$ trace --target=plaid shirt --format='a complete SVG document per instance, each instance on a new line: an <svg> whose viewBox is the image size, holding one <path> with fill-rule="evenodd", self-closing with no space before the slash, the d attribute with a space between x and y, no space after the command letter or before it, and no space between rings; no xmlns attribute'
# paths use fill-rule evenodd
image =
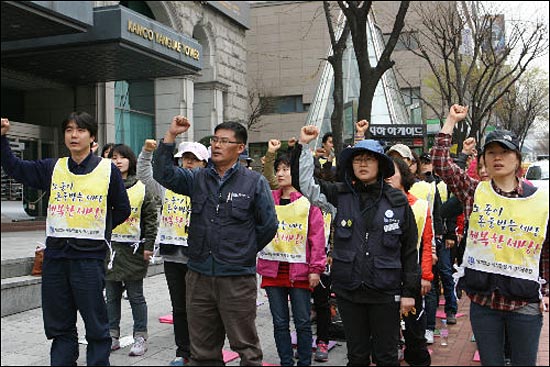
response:
<svg viewBox="0 0 550 367"><path fill-rule="evenodd" d="M467 175L466 172L455 164L450 156L449 151L451 143L451 135L439 133L436 138L436 141L431 153L434 172L446 183L448 187L464 205L464 212L465 218L469 218L472 211L475 191L480 181ZM495 291L489 296L485 296L474 294L467 294L472 301L483 306L488 306L492 309L506 311L514 311L524 306L529 302L509 299L501 295ZM548 233L549 231L547 227L547 233L542 248L540 264L540 269L541 277L548 281L548 276L550 269L550 257ZM521 183L511 192L505 192L500 189L491 181L493 189L500 195L511 198L523 197L524 193ZM548 285L545 284L543 294L548 294Z"/></svg>

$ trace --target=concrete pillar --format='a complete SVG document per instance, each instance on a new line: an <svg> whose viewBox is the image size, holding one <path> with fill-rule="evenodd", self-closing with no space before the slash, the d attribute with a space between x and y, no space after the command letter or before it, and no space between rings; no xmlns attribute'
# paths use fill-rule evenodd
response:
<svg viewBox="0 0 550 367"><path fill-rule="evenodd" d="M178 142L185 141L195 141L194 127L195 123L194 118L194 78L189 76L178 78L161 78L155 79L155 114L156 118L155 125L155 131L157 140L163 138L172 120L175 115L182 115L187 117L191 123L191 127L187 133L183 134L178 137Z"/></svg>

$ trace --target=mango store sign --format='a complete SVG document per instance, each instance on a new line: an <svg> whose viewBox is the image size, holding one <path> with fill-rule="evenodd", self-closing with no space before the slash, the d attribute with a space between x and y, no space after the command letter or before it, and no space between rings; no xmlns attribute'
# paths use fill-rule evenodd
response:
<svg viewBox="0 0 550 367"><path fill-rule="evenodd" d="M190 57L196 60L199 60L200 54L198 50L183 43L175 39L169 37L150 28L146 27L131 20L128 20L128 26L127 28L128 32L133 33L144 38L145 39L150 41L155 42L169 49L185 55Z"/></svg>

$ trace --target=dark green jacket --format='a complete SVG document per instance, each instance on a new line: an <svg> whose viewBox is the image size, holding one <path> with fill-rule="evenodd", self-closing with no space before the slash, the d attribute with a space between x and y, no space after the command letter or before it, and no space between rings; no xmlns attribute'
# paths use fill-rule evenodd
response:
<svg viewBox="0 0 550 367"><path fill-rule="evenodd" d="M153 251L154 244L157 232L157 213L156 204L153 195L146 188L145 195L141 210L140 227L141 225L141 239L145 241L140 244L138 250L133 254L134 247L127 243L112 242L112 249L116 252L111 271L106 267L106 280L114 281L135 280L143 279L146 275L149 261L145 261L143 256L144 250ZM138 182L136 176L129 176L124 181L126 190ZM110 259L108 250L105 264L108 265Z"/></svg>

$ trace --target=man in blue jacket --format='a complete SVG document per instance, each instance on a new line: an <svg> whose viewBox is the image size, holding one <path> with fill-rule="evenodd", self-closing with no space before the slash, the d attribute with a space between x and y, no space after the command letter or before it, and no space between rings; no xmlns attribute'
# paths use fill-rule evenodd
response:
<svg viewBox="0 0 550 367"><path fill-rule="evenodd" d="M206 168L186 169L174 166L172 160L176 136L189 130L190 122L184 116L175 116L155 154L153 166L153 177L163 186L177 193L191 197L192 209L188 240L187 307L191 347L191 360L193 365L223 365L222 351L226 333L232 349L240 354L242 365L261 365L263 357L255 325L257 288L256 281L256 254L272 240L276 233L278 226L274 203L267 180L259 174L239 164L239 156L245 148L247 137L246 128L237 122L225 122L216 126L211 142L211 158Z"/></svg>
<svg viewBox="0 0 550 367"><path fill-rule="evenodd" d="M79 349L76 323L78 309L85 323L87 346L87 366L108 366L111 343L106 305L103 295L105 284L105 268L104 261L112 229L125 221L131 210L129 201L120 172L110 160L98 157L90 150L97 136L97 123L87 112L73 112L62 122L65 144L70 153L70 157L50 158L34 161L21 160L12 154L6 135L10 127L9 119L1 118L1 163L6 173L23 184L42 190L50 190L46 226L46 240L42 276L42 308L45 333L48 339L53 339L50 353L51 365L76 365L79 354Z"/></svg>

